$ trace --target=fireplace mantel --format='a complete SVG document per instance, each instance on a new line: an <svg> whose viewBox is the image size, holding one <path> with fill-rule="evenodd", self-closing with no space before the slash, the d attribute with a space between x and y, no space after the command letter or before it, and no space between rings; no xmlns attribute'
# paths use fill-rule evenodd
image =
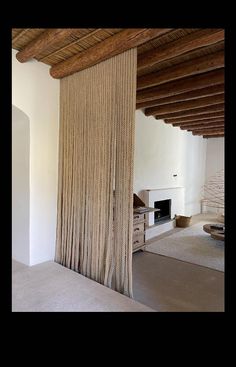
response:
<svg viewBox="0 0 236 367"><path fill-rule="evenodd" d="M174 189L185 188L182 186L178 186L176 187L172 187L164 188L150 189L144 190L146 191L150 191L165 190Z"/></svg>

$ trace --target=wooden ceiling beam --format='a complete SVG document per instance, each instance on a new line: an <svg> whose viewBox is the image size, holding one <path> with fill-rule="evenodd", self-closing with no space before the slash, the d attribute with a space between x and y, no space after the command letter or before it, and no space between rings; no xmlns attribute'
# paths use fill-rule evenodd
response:
<svg viewBox="0 0 236 367"><path fill-rule="evenodd" d="M208 46L217 42L224 40L224 30L218 29L203 29L187 35L181 38L168 43L146 52L142 54L138 57L138 61L137 65L139 71L145 68L161 62L175 57L196 49L202 47Z"/></svg>
<svg viewBox="0 0 236 367"><path fill-rule="evenodd" d="M12 44L13 44L22 36L29 30L29 28L25 28L27 29L24 29L17 34L12 40Z"/></svg>
<svg viewBox="0 0 236 367"><path fill-rule="evenodd" d="M55 78L62 78L84 69L92 66L111 57L123 52L127 50L138 46L152 39L157 37L170 31L172 29L160 28L157 29L153 28L146 28L130 29L128 28L110 37L86 50L63 61L51 67L50 72L51 76Z"/></svg>
<svg viewBox="0 0 236 367"><path fill-rule="evenodd" d="M202 124L207 125L209 124L223 122L224 120L224 116L220 117L222 118L215 118L203 120L202 119L198 117L198 120L191 121L185 122L173 123L171 124L175 127L183 127L183 129L188 128L188 126L193 126L204 125Z"/></svg>
<svg viewBox="0 0 236 367"><path fill-rule="evenodd" d="M141 103L137 103L136 105L136 109L139 109L147 107L153 107L157 105L160 105L174 103L183 101L192 100L204 97L214 96L215 95L224 93L225 88L223 83L218 85L214 85L209 87L199 89L184 93L181 93L173 96L161 98Z"/></svg>
<svg viewBox="0 0 236 367"><path fill-rule="evenodd" d="M209 129L201 129L192 131L192 134L195 135L215 135L224 133L224 128L213 128Z"/></svg>
<svg viewBox="0 0 236 367"><path fill-rule="evenodd" d="M63 47L58 49L43 57L38 59L38 61L40 61L45 60L45 59L55 55L60 52L75 44L76 44L94 35L103 29L101 28L99 28L79 38L72 42L71 42Z"/></svg>
<svg viewBox="0 0 236 367"><path fill-rule="evenodd" d="M137 82L137 88L138 90L153 86L158 85L174 80L180 79L185 77L202 73L216 69L224 67L224 51L219 51L212 54L199 57L189 61L184 62L174 66L152 73L151 73L138 77Z"/></svg>
<svg viewBox="0 0 236 367"><path fill-rule="evenodd" d="M172 123L170 124L177 123L187 123L197 121L200 119L203 120L208 120L218 118L224 118L224 111L221 111L217 112L210 112L203 114L201 114L201 116L196 115L183 117L173 118L169 118L164 121L167 123Z"/></svg>
<svg viewBox="0 0 236 367"><path fill-rule="evenodd" d="M19 62L23 63L33 58L49 47L56 44L60 43L63 40L69 37L74 31L74 29L63 29L57 28L59 29L49 29L44 32L37 37L37 38L33 40L28 44L21 50L16 54L16 57Z"/></svg>
<svg viewBox="0 0 236 367"><path fill-rule="evenodd" d="M224 84L224 69L219 69L212 71L198 75L185 78L163 84L162 85L138 91L137 94L136 103L140 103L165 97L176 95L182 93L191 92L191 91L220 84Z"/></svg>
<svg viewBox="0 0 236 367"><path fill-rule="evenodd" d="M198 116L200 119L200 116L199 115L208 113L209 112L220 112L224 111L224 103L221 103L221 104L210 106L198 108L182 111L160 115L155 115L155 118L158 119L170 119L179 117L192 116Z"/></svg>
<svg viewBox="0 0 236 367"><path fill-rule="evenodd" d="M208 138L206 139L211 138L217 138L224 137L224 134L218 134L216 135L203 135L203 138Z"/></svg>
<svg viewBox="0 0 236 367"><path fill-rule="evenodd" d="M157 115L161 115L171 113L188 110L203 107L212 106L216 104L223 103L224 103L224 94L219 94L219 95L201 98L193 100L174 103L167 105L168 104L153 107L145 109L145 115L148 116Z"/></svg>
<svg viewBox="0 0 236 367"><path fill-rule="evenodd" d="M216 123L215 123L204 125L206 124L192 125L186 127L184 126L180 126L180 129L183 130L192 131L200 129L204 129L219 128L224 128L224 121Z"/></svg>

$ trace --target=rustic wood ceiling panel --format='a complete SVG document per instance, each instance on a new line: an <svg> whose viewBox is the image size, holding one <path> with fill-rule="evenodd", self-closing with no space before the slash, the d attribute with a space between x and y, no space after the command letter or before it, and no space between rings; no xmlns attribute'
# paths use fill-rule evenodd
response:
<svg viewBox="0 0 236 367"><path fill-rule="evenodd" d="M61 61L65 60L70 57L79 53L101 42L107 38L119 32L121 30L119 29L84 29L79 33L73 34L71 38L59 46L47 50L47 54L45 51L44 55L40 55L39 59L48 64L52 66Z"/></svg>
<svg viewBox="0 0 236 367"><path fill-rule="evenodd" d="M29 29L23 28L15 28L13 29L12 30L12 42L16 41L15 40L15 39L20 37L22 33L24 33Z"/></svg>
<svg viewBox="0 0 236 367"><path fill-rule="evenodd" d="M160 35L141 44L137 47L138 61L141 66L137 73L138 77L144 76L148 74L148 83L154 86L158 77L162 81L161 89L166 87L170 84L171 76L168 69L177 65L182 67L182 71L188 61L187 67L191 68L191 61L196 64L195 69L190 72L197 74L200 78L205 69L201 70L203 59L198 58L211 55L209 59L212 65L209 64L209 69L216 72L217 67L222 67L216 61L212 59L214 54L219 51L224 51L223 30L218 29L184 28L166 29L166 33ZM75 55L82 53L116 34L125 30L121 28L75 28L72 32L58 40L58 43L52 42L44 47L35 54L35 59L51 66L66 60ZM213 86L196 89L193 75L193 88L189 92L170 97L163 98L166 105L167 105L179 100L184 102L193 99L199 99L207 97L219 98L219 86L222 97L224 89L224 80L222 80L220 85ZM12 47L17 50L22 52L30 44L45 32L48 29L42 28L12 28ZM208 44L197 42L195 47L184 49L182 54L173 50L173 54L171 57L171 43L172 41L176 51L176 44L180 39L180 44L184 42L186 45L187 40L198 39L198 34L206 34L209 32L221 32L222 36L218 37ZM207 116L200 111L202 115L195 109L192 116L188 116L187 110L183 112L182 117L173 114L164 116L167 123L176 122L178 127L184 129L183 125L189 120L191 122L196 118L199 125ZM158 100L160 92L160 86L148 89L155 91L157 94L152 96L152 100L141 103L139 100L140 91L137 95L137 108L141 108L146 107L150 109L145 111L155 111L154 106L159 104ZM170 51L170 57L160 59L159 54L151 51L159 48ZM211 116L220 116L218 110L212 106L206 107L206 112ZM218 135L212 134L207 137L223 136L224 134L222 126L220 126ZM157 55L157 61L149 62L148 54ZM190 123L190 127L196 132L195 125ZM179 82L181 85L183 78L179 74ZM199 134L206 138L206 133L203 136L203 128ZM144 88L149 87L145 79L145 83ZM156 73L162 73L161 79ZM20 57L18 61L25 62ZM177 48L182 47L177 44ZM209 89L209 92L203 92ZM223 119L221 124L224 125ZM168 45L166 49L164 45Z"/></svg>
<svg viewBox="0 0 236 367"><path fill-rule="evenodd" d="M150 66L140 70L138 70L137 75L140 76L159 71L167 68L173 66L180 64L187 61L193 60L199 57L209 55L218 51L223 51L224 49L224 41L220 41L212 45L199 48L195 50L188 52L184 54L162 62L156 64L152 66Z"/></svg>
<svg viewBox="0 0 236 367"><path fill-rule="evenodd" d="M15 49L20 50L25 46L31 42L32 40L36 38L46 30L45 28L30 28L28 29L12 29L12 34L18 35L18 33L20 37L14 40L14 37L11 38L13 38L12 47ZM20 34L21 31L25 30L27 31L22 34Z"/></svg>
<svg viewBox="0 0 236 367"><path fill-rule="evenodd" d="M36 60L41 61L51 66L72 56L89 48L122 30L118 28L99 29L97 30L94 28L85 28L83 29L75 29L72 35L64 40L59 43L61 44L52 45L35 57ZM12 47L15 49L20 50L34 39L46 29L28 29L21 37L20 33L24 30L22 29L12 29L12 40L13 38ZM19 38L17 38L14 42L14 38L19 34Z"/></svg>
<svg viewBox="0 0 236 367"><path fill-rule="evenodd" d="M152 49L154 49L160 46L176 40L181 38L185 36L198 30L200 29L193 28L189 29L176 29L172 30L166 34L156 38L138 47L138 56Z"/></svg>
<svg viewBox="0 0 236 367"><path fill-rule="evenodd" d="M71 35L71 36L60 42L59 44L53 45L49 47L44 51L39 54L36 58L39 61L41 61L50 65L51 65L50 59L53 63L53 57L55 52L57 52L55 55L56 55L55 59L59 57L59 59L63 59L67 58L70 53L71 43L76 42L78 42L78 40L86 35L87 35L94 31L94 29L90 28L86 29L75 29ZM66 47L65 51L67 51L67 53L65 52L63 56L63 54L59 54L59 49ZM82 47L81 49L76 52L81 51L83 51ZM57 62L56 59L54 63ZM51 55L51 57L48 56Z"/></svg>

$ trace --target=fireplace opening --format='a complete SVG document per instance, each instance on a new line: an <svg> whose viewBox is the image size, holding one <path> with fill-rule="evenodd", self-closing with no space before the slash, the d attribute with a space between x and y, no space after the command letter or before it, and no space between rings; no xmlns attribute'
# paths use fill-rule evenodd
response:
<svg viewBox="0 0 236 367"><path fill-rule="evenodd" d="M155 201L154 203L154 207L160 209L160 210L155 212L154 215L154 223L158 223L166 220L171 219L171 199L169 199L167 200Z"/></svg>

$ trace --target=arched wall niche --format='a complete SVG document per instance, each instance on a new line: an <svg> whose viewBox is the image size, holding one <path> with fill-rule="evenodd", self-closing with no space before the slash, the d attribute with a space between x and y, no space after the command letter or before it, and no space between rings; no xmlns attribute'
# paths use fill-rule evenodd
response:
<svg viewBox="0 0 236 367"><path fill-rule="evenodd" d="M30 201L30 192L29 175L30 171L29 167L30 159L30 121L28 116L21 110L12 104L12 258L15 260L27 265L30 265L30 243L29 239L30 225L29 227L30 219L29 215Z"/></svg>

